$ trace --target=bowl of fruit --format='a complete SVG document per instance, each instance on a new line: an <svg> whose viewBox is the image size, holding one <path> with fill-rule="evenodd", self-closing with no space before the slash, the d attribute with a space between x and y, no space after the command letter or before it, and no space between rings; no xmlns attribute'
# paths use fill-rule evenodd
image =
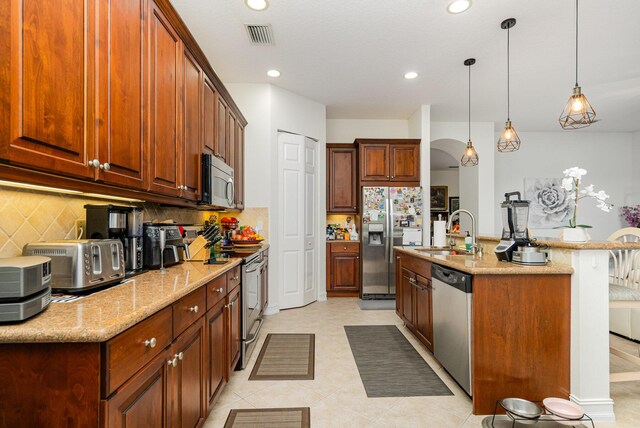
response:
<svg viewBox="0 0 640 428"><path fill-rule="evenodd" d="M232 235L230 239L234 245L254 245L259 243L264 240L263 236L257 234L254 228L250 226L245 226L240 228L237 232Z"/></svg>
<svg viewBox="0 0 640 428"><path fill-rule="evenodd" d="M237 218L233 217L223 217L220 221L220 222L222 226L223 230L235 230L238 228L239 222Z"/></svg>

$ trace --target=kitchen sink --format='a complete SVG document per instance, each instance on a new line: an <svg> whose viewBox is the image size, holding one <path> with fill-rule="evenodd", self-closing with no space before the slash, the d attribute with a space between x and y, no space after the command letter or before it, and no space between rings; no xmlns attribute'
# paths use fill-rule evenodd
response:
<svg viewBox="0 0 640 428"><path fill-rule="evenodd" d="M470 253L466 250L458 249L432 248L428 247L426 248L422 248L416 249L417 252L426 253L426 254L435 255L451 256L458 255L466 255Z"/></svg>

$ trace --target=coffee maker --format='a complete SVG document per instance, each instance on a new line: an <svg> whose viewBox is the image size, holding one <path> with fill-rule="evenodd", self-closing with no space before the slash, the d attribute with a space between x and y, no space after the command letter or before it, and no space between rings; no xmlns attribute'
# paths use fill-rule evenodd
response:
<svg viewBox="0 0 640 428"><path fill-rule="evenodd" d="M496 257L501 261L512 261L512 255L519 245L526 245L530 242L527 228L529 205L529 201L521 200L521 192L511 192L505 194L505 201L501 202L502 220L503 226L501 239L495 250ZM517 196L517 199L513 200L512 196Z"/></svg>
<svg viewBox="0 0 640 428"><path fill-rule="evenodd" d="M113 205L85 205L87 222L86 223L87 228L86 237L92 239L119 239L122 243L124 248L126 276L128 277L139 273L143 270L143 209L135 207Z"/></svg>

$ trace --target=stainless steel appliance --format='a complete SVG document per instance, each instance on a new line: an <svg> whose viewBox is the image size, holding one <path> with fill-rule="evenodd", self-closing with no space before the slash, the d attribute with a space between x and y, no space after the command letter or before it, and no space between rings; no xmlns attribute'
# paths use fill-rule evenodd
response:
<svg viewBox="0 0 640 428"><path fill-rule="evenodd" d="M121 281L125 276L124 253L122 243L116 239L110 239L98 240L87 239L83 240L65 240L30 243L23 248L23 256L43 256L51 258L51 268L52 276L51 289L69 292L77 292Z"/></svg>
<svg viewBox="0 0 640 428"><path fill-rule="evenodd" d="M468 394L472 396L471 345L472 282L471 275L434 264L432 264L433 333L434 355L447 371Z"/></svg>
<svg viewBox="0 0 640 428"><path fill-rule="evenodd" d="M202 177L203 181L202 190L202 198L201 203L224 208L234 208L234 170L222 160L210 154L202 155L203 170Z"/></svg>
<svg viewBox="0 0 640 428"><path fill-rule="evenodd" d="M86 225L86 236L91 239L119 239L123 244L125 256L125 266L127 277L141 272L143 268L143 210L136 207L126 206L110 205L85 205L87 222Z"/></svg>
<svg viewBox="0 0 640 428"><path fill-rule="evenodd" d="M51 299L51 258L38 256L21 257L0 259L0 322L11 322L22 321L38 314L48 307Z"/></svg>
<svg viewBox="0 0 640 428"><path fill-rule="evenodd" d="M262 304L266 300L263 295L262 280L262 275L268 263L268 249L263 249L244 258L242 266L242 323L242 342L240 359L238 364L240 369L244 369L247 365L253 351L256 345L263 322L263 313L264 309Z"/></svg>
<svg viewBox="0 0 640 428"><path fill-rule="evenodd" d="M362 299L394 299L396 294L395 273L395 261L393 253L393 246L410 245L421 245L423 196L421 187L362 187L362 206Z"/></svg>
<svg viewBox="0 0 640 428"><path fill-rule="evenodd" d="M166 223L168 224L146 222L143 226L143 246L144 268L157 269L161 268L161 263L165 267L177 264L189 258L189 253L188 246L184 241L177 225ZM164 231L164 250L161 252L161 231ZM181 247L182 251L177 250Z"/></svg>

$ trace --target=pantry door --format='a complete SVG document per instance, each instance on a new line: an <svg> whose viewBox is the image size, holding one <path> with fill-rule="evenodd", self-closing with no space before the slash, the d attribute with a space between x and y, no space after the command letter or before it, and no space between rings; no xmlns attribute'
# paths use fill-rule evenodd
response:
<svg viewBox="0 0 640 428"><path fill-rule="evenodd" d="M296 134L281 132L278 135L279 175L279 220L280 249L279 253L280 301L280 309L299 307L309 304L317 299L317 209L317 185L316 181L317 155L317 143L312 139Z"/></svg>

